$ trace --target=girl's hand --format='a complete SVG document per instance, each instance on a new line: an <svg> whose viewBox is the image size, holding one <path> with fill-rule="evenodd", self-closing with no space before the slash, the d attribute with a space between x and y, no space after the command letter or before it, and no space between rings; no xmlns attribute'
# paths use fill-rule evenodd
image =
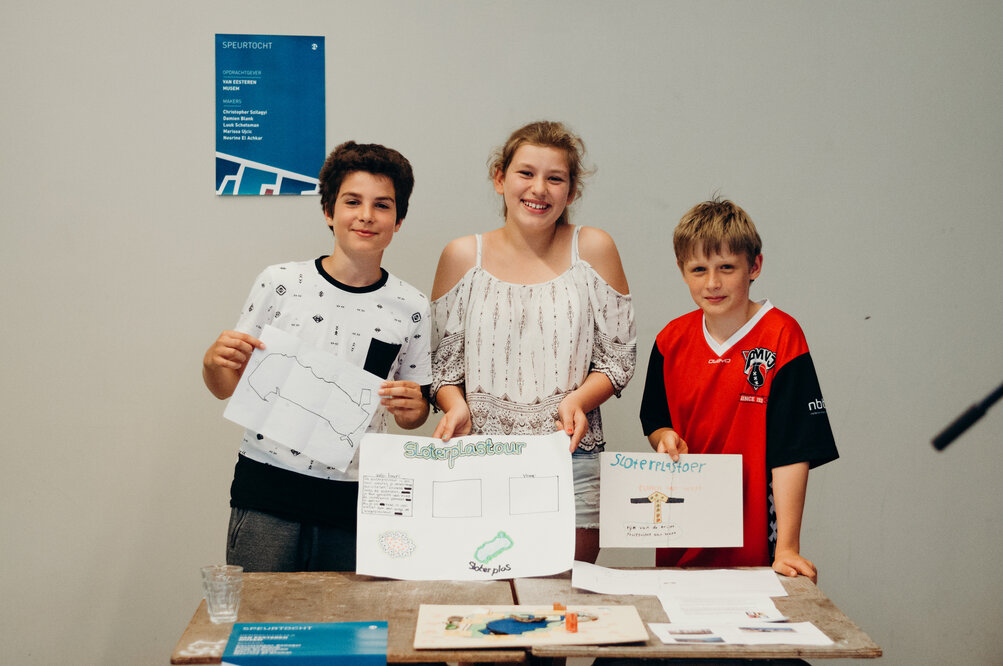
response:
<svg viewBox="0 0 1003 666"><path fill-rule="evenodd" d="M449 410L445 411L443 416L437 425L432 436L446 442L454 435L460 436L470 434L472 426L469 408L466 402L461 400L453 404Z"/></svg>
<svg viewBox="0 0 1003 666"><path fill-rule="evenodd" d="M584 410L572 392L564 397L558 407L556 427L563 431L571 437L570 446L570 451L574 452L589 429L588 419Z"/></svg>

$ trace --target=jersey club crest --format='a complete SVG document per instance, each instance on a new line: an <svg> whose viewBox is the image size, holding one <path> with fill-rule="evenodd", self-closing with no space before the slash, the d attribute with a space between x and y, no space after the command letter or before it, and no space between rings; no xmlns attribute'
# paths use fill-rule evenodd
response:
<svg viewBox="0 0 1003 666"><path fill-rule="evenodd" d="M747 376L747 380L754 390L758 391L765 383L765 375L774 367L776 360L776 353L763 347L756 347L758 348L742 352L744 356L745 360L744 372Z"/></svg>

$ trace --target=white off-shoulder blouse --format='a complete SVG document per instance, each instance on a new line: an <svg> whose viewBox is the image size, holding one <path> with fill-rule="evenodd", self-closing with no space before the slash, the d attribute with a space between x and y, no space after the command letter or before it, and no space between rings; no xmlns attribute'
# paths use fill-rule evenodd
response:
<svg viewBox="0 0 1003 666"><path fill-rule="evenodd" d="M554 432L558 406L565 395L579 387L593 370L609 377L617 397L633 375L636 357L636 334L631 296L615 291L578 252L578 226L574 229L570 269L548 282L525 285L501 281L482 268L482 236L476 235L476 263L449 292L432 302L432 396L442 385L463 385L470 410L473 434L544 434ZM588 413L589 429L578 448L583 451L602 450L605 444L599 408Z"/></svg>

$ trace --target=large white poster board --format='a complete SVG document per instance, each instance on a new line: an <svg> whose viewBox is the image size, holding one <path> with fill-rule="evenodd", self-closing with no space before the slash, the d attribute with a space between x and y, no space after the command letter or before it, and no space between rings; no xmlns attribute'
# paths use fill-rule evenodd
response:
<svg viewBox="0 0 1003 666"><path fill-rule="evenodd" d="M293 335L269 325L265 327L260 338L266 347L265 351L255 349L224 412L224 417L327 465L345 471L355 454L362 437L379 407L380 399L377 392L383 382L380 378L334 355L305 344Z"/></svg>
<svg viewBox="0 0 1003 666"><path fill-rule="evenodd" d="M560 432L544 436L462 436L450 440L371 433L364 436L360 452L357 545L357 573L410 580L487 580L555 574L572 568L574 552L574 491L568 435Z"/></svg>
<svg viewBox="0 0 1003 666"><path fill-rule="evenodd" d="M708 455L683 454L674 462L668 454L605 452L601 455L600 494L600 547L738 547L743 545L742 514L742 456L726 454Z"/></svg>

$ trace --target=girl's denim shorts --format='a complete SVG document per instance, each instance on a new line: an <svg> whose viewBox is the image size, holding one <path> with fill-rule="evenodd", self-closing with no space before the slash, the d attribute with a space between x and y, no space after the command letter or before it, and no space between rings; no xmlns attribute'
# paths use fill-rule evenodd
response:
<svg viewBox="0 0 1003 666"><path fill-rule="evenodd" d="M599 529L599 458L600 450L591 451L575 451L572 455L572 462L574 483L576 518L576 528Z"/></svg>

